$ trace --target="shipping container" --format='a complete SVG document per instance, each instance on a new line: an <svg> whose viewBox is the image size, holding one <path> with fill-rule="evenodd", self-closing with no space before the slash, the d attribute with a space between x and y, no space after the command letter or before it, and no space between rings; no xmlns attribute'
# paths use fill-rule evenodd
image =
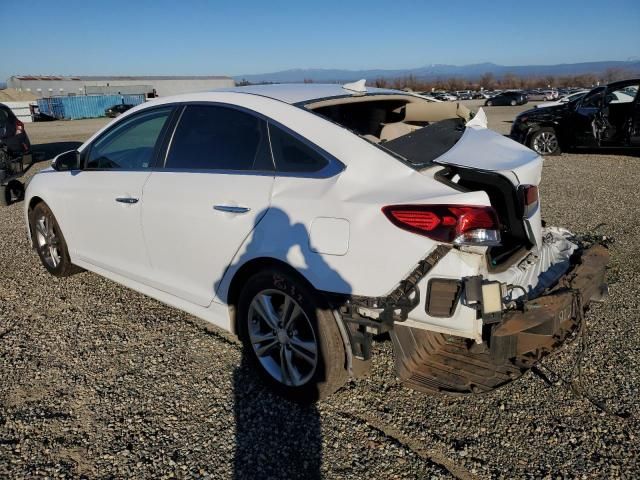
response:
<svg viewBox="0 0 640 480"><path fill-rule="evenodd" d="M118 104L126 104L137 105L145 102L145 95L137 94L139 95L94 95L44 98L37 101L40 112L44 113L59 119L76 119L104 117L106 109Z"/></svg>

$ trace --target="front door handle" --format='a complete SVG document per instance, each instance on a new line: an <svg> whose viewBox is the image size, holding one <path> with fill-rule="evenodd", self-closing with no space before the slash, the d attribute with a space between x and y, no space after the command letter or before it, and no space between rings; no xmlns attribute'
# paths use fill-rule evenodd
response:
<svg viewBox="0 0 640 480"><path fill-rule="evenodd" d="M213 208L218 211L229 213L232 213L241 214L249 212L251 209L248 207L237 206L225 205L215 205Z"/></svg>
<svg viewBox="0 0 640 480"><path fill-rule="evenodd" d="M115 199L116 202L127 204L134 204L138 203L139 199L131 197L120 197Z"/></svg>

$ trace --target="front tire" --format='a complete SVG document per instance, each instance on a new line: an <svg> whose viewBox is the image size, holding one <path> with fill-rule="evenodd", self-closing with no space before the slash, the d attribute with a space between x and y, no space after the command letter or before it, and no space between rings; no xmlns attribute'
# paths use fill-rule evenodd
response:
<svg viewBox="0 0 640 480"><path fill-rule="evenodd" d="M65 277L81 271L80 268L72 264L70 258L66 242L58 223L50 208L44 202L40 202L29 212L29 220L33 242L41 262L48 272L57 277Z"/></svg>
<svg viewBox="0 0 640 480"><path fill-rule="evenodd" d="M512 106L516 106L517 104L518 103L514 100L511 100L510 105Z"/></svg>
<svg viewBox="0 0 640 480"><path fill-rule="evenodd" d="M245 353L256 367L264 381L278 394L290 400L302 403L310 403L327 397L344 385L347 379L344 344L332 312L317 292L295 276L277 269L269 269L250 277L240 295L238 303L238 330L244 345Z"/></svg>
<svg viewBox="0 0 640 480"><path fill-rule="evenodd" d="M545 127L538 130L531 135L528 146L533 150L540 155L556 155L561 152L558 138L554 129L550 127Z"/></svg>
<svg viewBox="0 0 640 480"><path fill-rule="evenodd" d="M484 104L487 106L493 106L493 102L490 100L489 100Z"/></svg>

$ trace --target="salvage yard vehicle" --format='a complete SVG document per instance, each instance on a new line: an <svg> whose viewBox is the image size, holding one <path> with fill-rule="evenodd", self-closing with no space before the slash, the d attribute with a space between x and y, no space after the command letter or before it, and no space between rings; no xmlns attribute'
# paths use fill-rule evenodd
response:
<svg viewBox="0 0 640 480"><path fill-rule="evenodd" d="M518 91L505 91L507 92L502 92L490 98L485 101L485 106L513 106L526 104L528 101L527 95L522 92Z"/></svg>
<svg viewBox="0 0 640 480"><path fill-rule="evenodd" d="M560 97L556 100L548 102L541 103L534 106L534 108L542 108L546 107L559 105L567 103L581 99L584 96L590 91L588 90L580 90L576 92L569 93Z"/></svg>
<svg viewBox="0 0 640 480"><path fill-rule="evenodd" d="M99 131L77 150L58 155L50 167L35 175L26 190L25 213L30 238L46 270L61 278L85 268L237 334L258 374L280 394L300 402L328 397L352 376L364 375L371 363L373 335L388 333L393 341L398 376L408 386L426 392L476 393L489 391L517 379L546 354L557 348L579 325L584 308L605 294L604 276L608 255L604 246L584 242L563 229L542 227L538 190L543 160L529 149L486 128L482 118L458 103L433 103L401 91L367 88L363 81L345 85L263 85L161 98L135 107Z"/></svg>
<svg viewBox="0 0 640 480"><path fill-rule="evenodd" d="M5 206L22 199L24 192L24 185L18 180L30 165L32 160L31 145L23 124L6 105L0 103L0 205Z"/></svg>
<svg viewBox="0 0 640 480"><path fill-rule="evenodd" d="M585 95L574 100L559 105L527 110L516 117L512 125L510 137L528 146L541 155L557 154L564 150L581 147L594 148L640 148L640 99L638 95L639 79L630 79L595 88Z"/></svg>

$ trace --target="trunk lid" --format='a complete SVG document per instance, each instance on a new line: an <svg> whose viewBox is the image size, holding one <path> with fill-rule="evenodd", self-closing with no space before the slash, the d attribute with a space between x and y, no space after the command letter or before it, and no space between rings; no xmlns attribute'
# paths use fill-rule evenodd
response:
<svg viewBox="0 0 640 480"><path fill-rule="evenodd" d="M486 128L473 126L466 128L461 138L453 147L432 162L442 165L449 165L493 172L498 173L506 177L516 186L523 184L536 185L540 184L543 161L534 151L506 137Z"/></svg>

